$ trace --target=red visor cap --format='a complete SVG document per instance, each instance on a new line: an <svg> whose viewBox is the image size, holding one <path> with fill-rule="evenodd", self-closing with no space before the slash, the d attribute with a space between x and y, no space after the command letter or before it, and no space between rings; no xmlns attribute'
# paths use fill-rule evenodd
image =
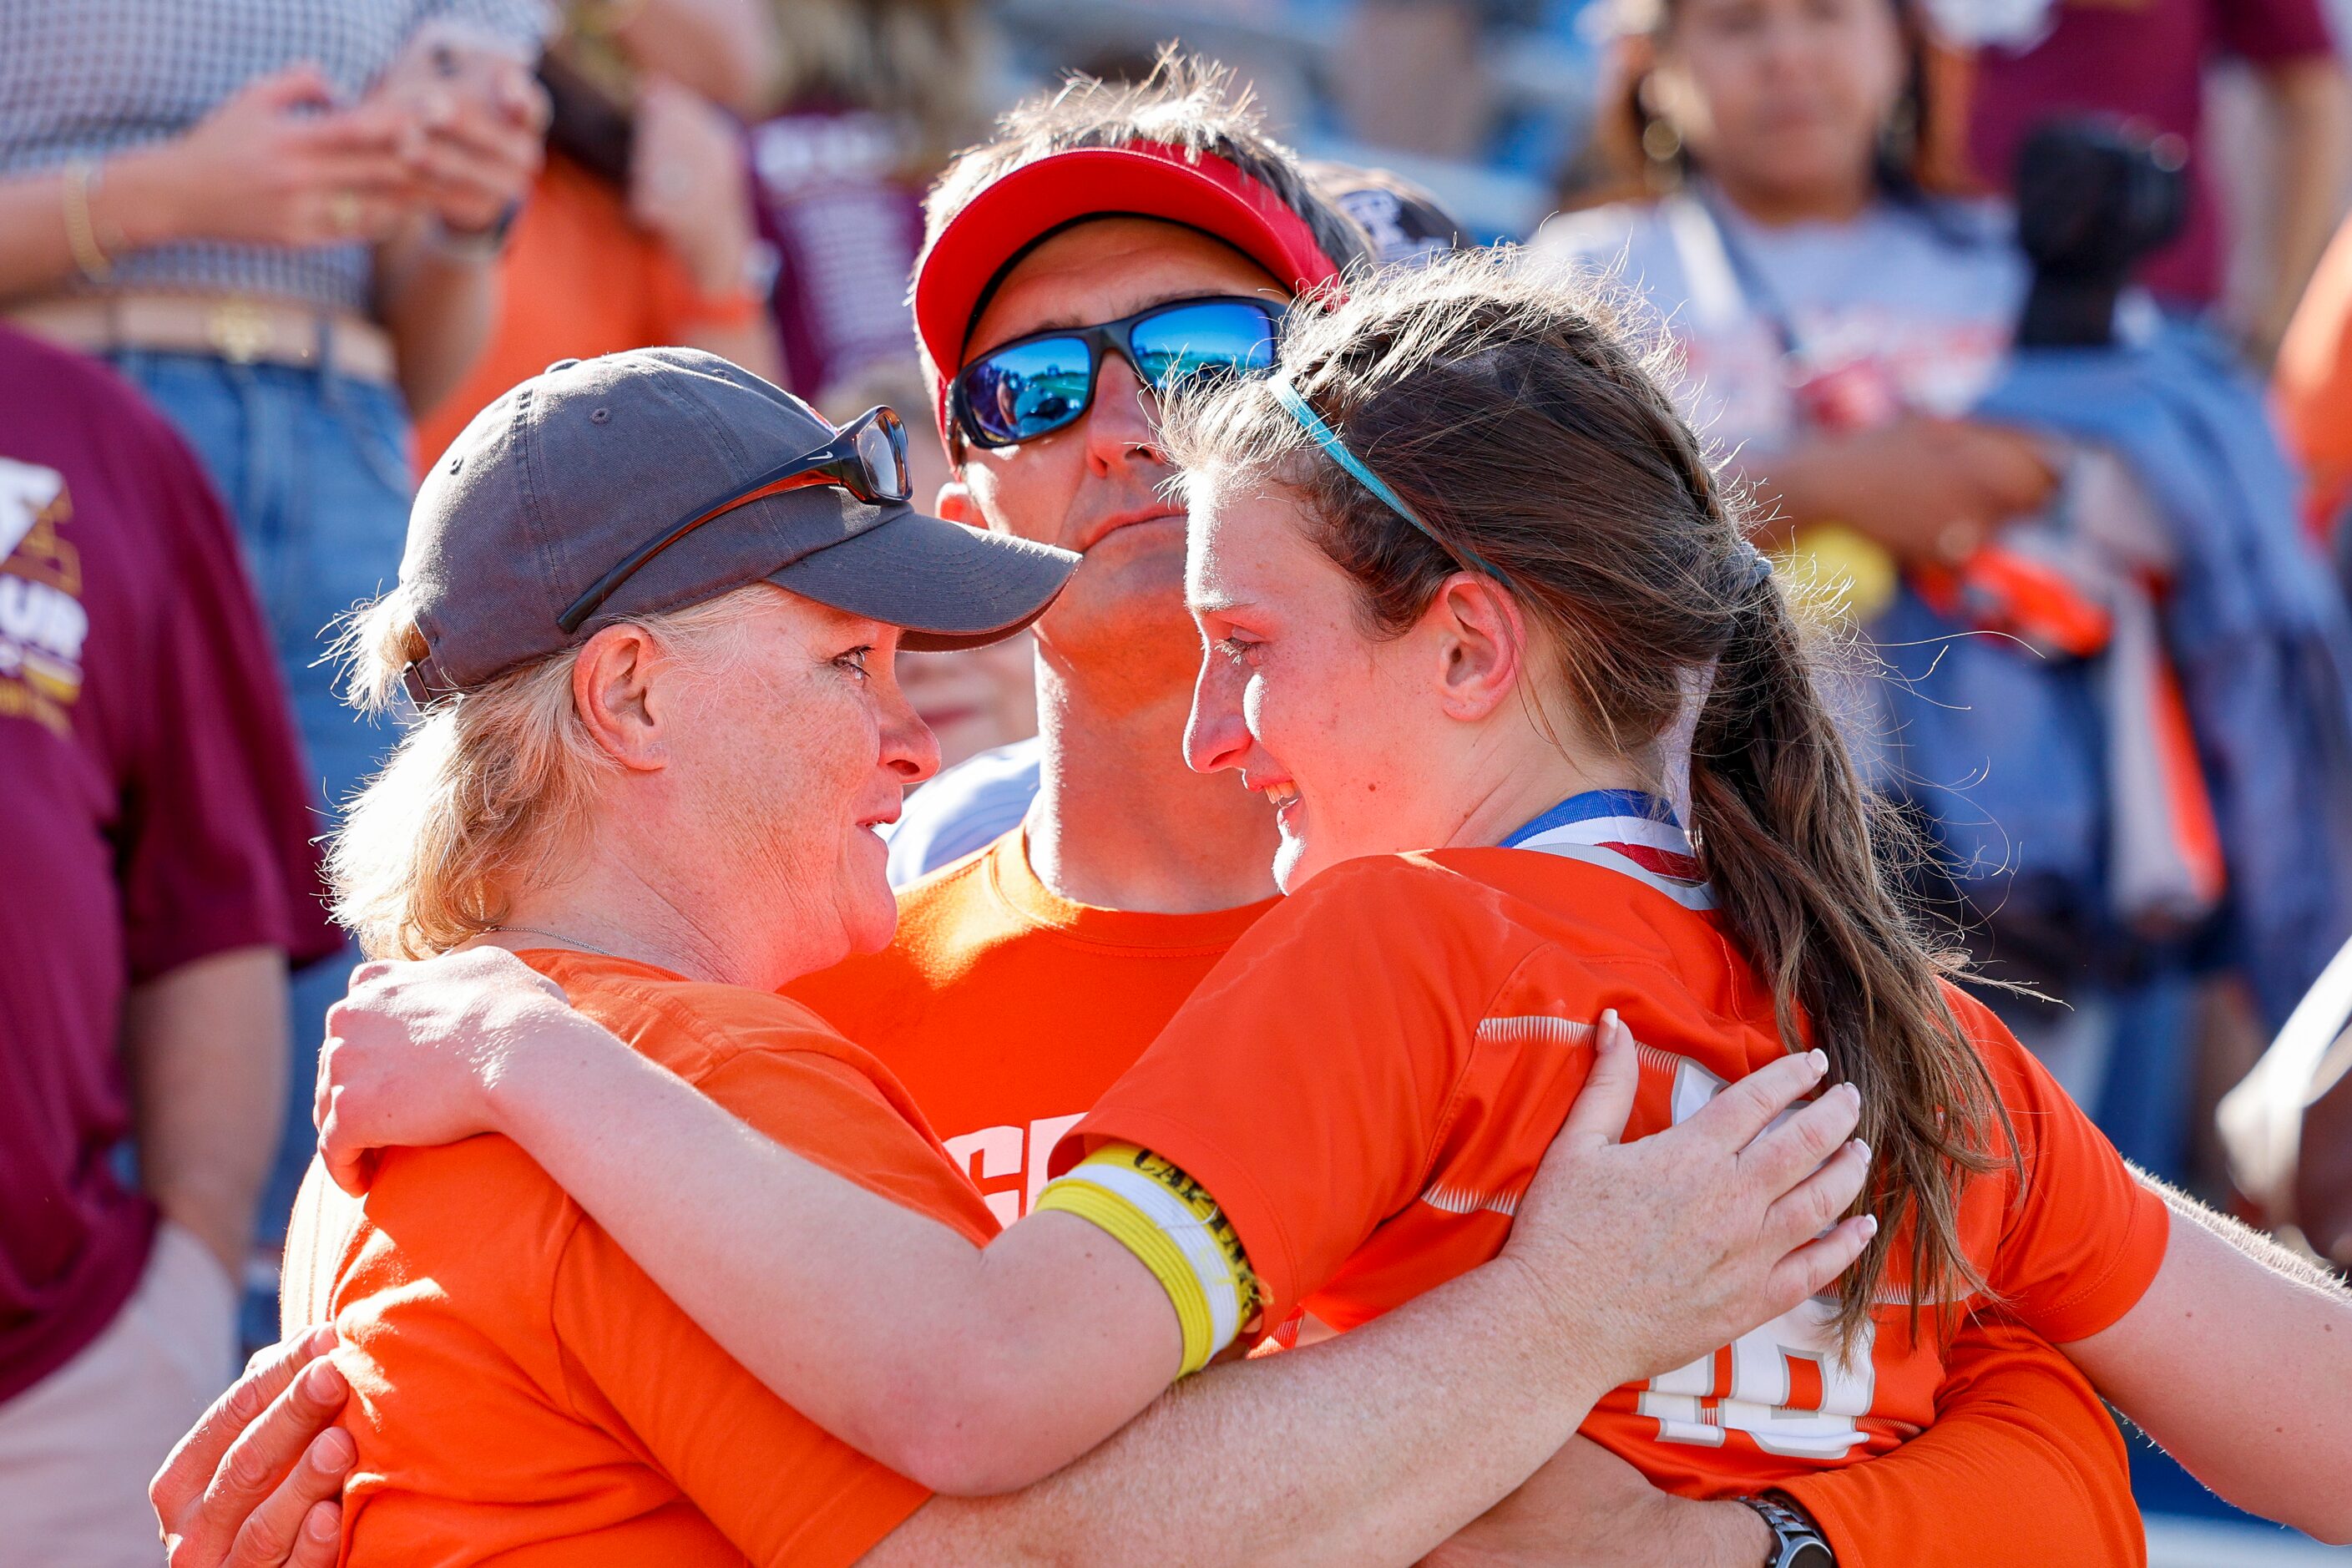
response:
<svg viewBox="0 0 2352 1568"><path fill-rule="evenodd" d="M958 213L921 258L914 283L913 310L917 330L940 375L935 409L943 437L948 429L947 384L962 364L964 345L980 297L1008 262L1036 239L1068 223L1087 216L1133 216L1183 224L1223 239L1300 294L1337 279L1340 268L1318 244L1307 224L1268 188L1224 159L1162 144L1136 143L1122 147L1082 149L1053 154L1013 171L985 187Z"/></svg>

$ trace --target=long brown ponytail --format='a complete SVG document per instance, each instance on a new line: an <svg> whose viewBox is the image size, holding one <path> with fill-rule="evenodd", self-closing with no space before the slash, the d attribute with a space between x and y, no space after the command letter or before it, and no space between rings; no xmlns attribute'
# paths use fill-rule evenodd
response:
<svg viewBox="0 0 2352 1568"><path fill-rule="evenodd" d="M1959 968L1958 957L1932 950L1895 891L1886 840L1901 837L1888 810L1874 811L1814 683L1796 624L1777 587L1762 582L1726 645L1693 733L1689 778L1693 827L1727 920L1771 984L1783 1040L1796 1040L1799 1008L1836 1073L1862 1091L1861 1133L1875 1152L1871 1207L1882 1227L1842 1293L1839 1329L1850 1338L1868 1311L1893 1247L1906 1241L1913 1319L1923 1303L1950 1303L1986 1284L1958 1245L1958 1194L1966 1178L1999 1164L1991 1151L2015 1145L1983 1066L1954 1019L1937 981Z"/></svg>
<svg viewBox="0 0 2352 1568"><path fill-rule="evenodd" d="M1958 962L1933 947L1897 894L1891 822L1878 820L1821 693L1785 593L1753 550L1694 437L1602 299L1526 275L1508 255L1463 252L1423 270L1360 279L1336 309L1294 312L1280 374L1451 548L1426 539L1318 453L1262 382L1233 382L1175 400L1163 438L1193 485L1271 482L1304 498L1321 548L1360 585L1362 616L1376 635L1401 634L1465 560L1489 563L1546 636L1553 679L1534 703L1544 722L1567 721L1585 744L1664 770L1663 747L1702 686L1687 763L1693 834L1728 926L1771 989L1781 1038L1792 1049L1819 1046L1863 1097L1861 1133L1874 1150L1874 1184L1863 1202L1882 1221L1876 1240L1842 1283L1838 1324L1849 1345L1868 1321L1895 1246L1904 1245L1913 1314L1986 1288L1958 1242L1958 1197L1968 1179L2015 1157L2004 1111L1939 985Z"/></svg>

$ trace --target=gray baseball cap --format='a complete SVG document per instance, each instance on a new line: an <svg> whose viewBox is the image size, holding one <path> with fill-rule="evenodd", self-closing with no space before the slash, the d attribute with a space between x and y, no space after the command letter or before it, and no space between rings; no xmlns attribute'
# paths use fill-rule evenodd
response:
<svg viewBox="0 0 2352 1568"><path fill-rule="evenodd" d="M411 692L424 698L473 689L507 671L585 641L604 625L688 606L761 580L848 613L903 627L902 647L931 651L981 646L1017 633L1050 605L1079 560L1073 553L919 514L905 502L866 503L836 485L817 485L750 501L684 534L627 578L572 631L559 617L606 574L661 532L719 505L763 475L834 441L835 428L801 400L721 358L695 349L653 348L560 363L504 394L476 416L425 477L413 508L401 580L429 651L407 673Z"/></svg>

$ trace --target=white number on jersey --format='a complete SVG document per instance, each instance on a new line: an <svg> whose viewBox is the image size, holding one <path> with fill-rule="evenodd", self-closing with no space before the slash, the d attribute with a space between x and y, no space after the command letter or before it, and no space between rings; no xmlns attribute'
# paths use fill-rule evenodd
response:
<svg viewBox="0 0 2352 1568"><path fill-rule="evenodd" d="M1761 1450L1778 1456L1824 1460L1840 1458L1864 1440L1857 1420L1869 1410L1874 1389L1872 1330L1865 1326L1849 1363L1837 1353L1834 1299L1815 1297L1713 1353L1649 1381L1636 1409L1659 1422L1658 1441L1721 1447L1728 1431L1745 1432ZM1645 1065L1673 1065L1672 1117L1678 1125L1723 1089L1726 1081L1687 1058L1644 1046Z"/></svg>

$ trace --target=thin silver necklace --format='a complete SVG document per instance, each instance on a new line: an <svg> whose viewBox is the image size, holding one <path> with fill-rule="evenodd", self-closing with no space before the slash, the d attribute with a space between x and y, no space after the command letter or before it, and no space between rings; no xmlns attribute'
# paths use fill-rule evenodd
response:
<svg viewBox="0 0 2352 1568"><path fill-rule="evenodd" d="M493 929L497 931L540 935L567 945L579 948L600 955L618 958L623 956L611 951L583 941L547 930L507 924Z"/></svg>

